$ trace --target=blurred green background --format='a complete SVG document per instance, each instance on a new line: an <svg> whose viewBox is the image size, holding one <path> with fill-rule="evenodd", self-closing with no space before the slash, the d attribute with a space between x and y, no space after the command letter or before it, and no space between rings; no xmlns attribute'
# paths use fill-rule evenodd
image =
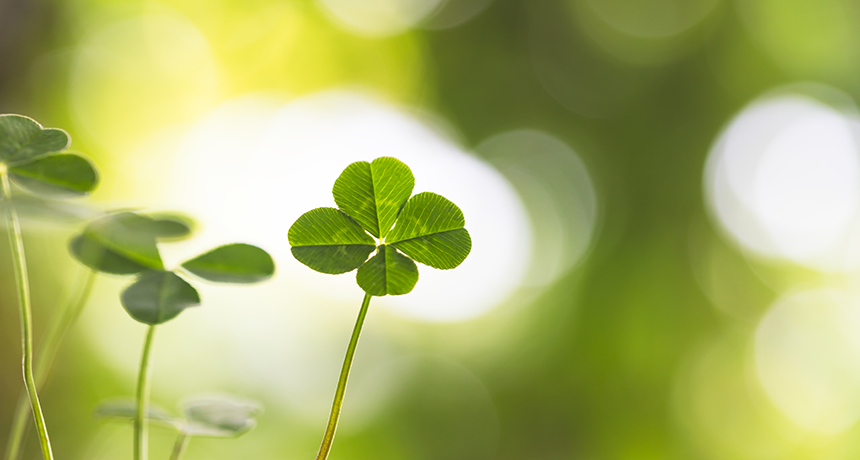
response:
<svg viewBox="0 0 860 460"><path fill-rule="evenodd" d="M90 203L105 207L150 207L190 212L202 221L199 242L164 247L174 262L213 244L247 240L272 252L280 270L275 280L260 288L206 288L202 306L164 327L155 352L153 401L169 409L191 393L227 392L257 399L268 408L255 430L236 440L193 440L185 458L313 458L318 447L348 335L362 295L349 276L331 277L307 271L291 258L285 235L291 222L310 207L331 206L330 185L348 163L384 155L400 157L416 171L417 191L434 190L462 205L476 248L463 268L441 274L422 266L420 287L406 298L374 301L359 350L332 459L625 459L850 459L860 455L860 316L857 229L860 202L860 123L854 103L860 94L860 0L0 0L0 113L20 113L71 132L74 148L94 158L104 177ZM103 399L131 395L144 329L121 310L116 293L128 280L102 277L82 319L66 341L42 396L56 456L63 459L131 459L131 427L94 419L92 409ZM79 223L32 221L24 228L34 294L37 336L83 274L64 249ZM18 323L8 245L0 253L0 452L21 386ZM153 427L151 458L168 458L172 434ZM40 458L32 432L25 458Z"/></svg>

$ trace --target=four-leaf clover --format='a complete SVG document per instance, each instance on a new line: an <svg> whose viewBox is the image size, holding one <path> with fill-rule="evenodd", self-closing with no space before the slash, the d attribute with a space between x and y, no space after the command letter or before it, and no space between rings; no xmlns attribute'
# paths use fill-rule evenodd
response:
<svg viewBox="0 0 860 460"><path fill-rule="evenodd" d="M464 215L458 207L440 195L425 192L412 196L414 177L408 166L394 158L382 157L370 162L357 162L349 165L335 181L333 195L338 208L317 208L302 215L289 229L288 238L294 258L321 273L338 274L358 269L356 279L365 294L347 350L335 394L329 421L316 460L326 460L331 450L344 398L347 382L359 337L372 296L401 295L411 292L418 280L417 262L439 269L453 269L463 262L471 250L471 237L466 229ZM374 249L377 254L368 260Z"/></svg>
<svg viewBox="0 0 860 460"><path fill-rule="evenodd" d="M462 211L452 202L437 194L424 192L412 196L414 177L409 167L395 158L382 157L370 162L357 162L348 166L334 183L333 196L338 209L326 207L314 209L301 216L289 229L288 238L295 258L312 269L326 274L341 274L357 269L357 284L368 294L373 296L400 295L411 292L418 280L417 262L439 269L453 269L463 262L471 250L471 240ZM369 255L375 251L375 255L368 260Z"/></svg>

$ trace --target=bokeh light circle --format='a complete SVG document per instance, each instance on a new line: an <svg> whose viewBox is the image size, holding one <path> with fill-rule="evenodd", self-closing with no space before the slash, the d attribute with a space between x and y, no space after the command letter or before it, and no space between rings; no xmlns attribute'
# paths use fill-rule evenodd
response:
<svg viewBox="0 0 860 460"><path fill-rule="evenodd" d="M527 282L532 285L547 285L568 271L580 261L590 247L600 217L595 189L586 166L575 152L560 139L538 130L524 129L498 134L482 142L476 150L510 180L525 202L532 225L532 232L534 236L531 266Z"/></svg>
<svg viewBox="0 0 860 460"><path fill-rule="evenodd" d="M360 1L348 0L317 0L317 4L336 21L350 30L360 34L374 36L386 36L401 33L417 25L436 11L445 0L364 0Z"/></svg>
<svg viewBox="0 0 860 460"><path fill-rule="evenodd" d="M860 310L857 299L836 290L816 290L791 294L779 300L762 319L757 328L755 340L755 357L757 374L768 396L785 415L799 426L811 432L827 435L836 435L848 429L860 419Z"/></svg>
<svg viewBox="0 0 860 460"><path fill-rule="evenodd" d="M439 8L428 18L422 22L421 27L425 29L444 29L459 26L473 19L481 14L494 0L444 0Z"/></svg>
<svg viewBox="0 0 860 460"><path fill-rule="evenodd" d="M857 253L858 212L860 208L860 145L858 141L858 119L852 112L838 109L803 94L771 95L752 103L730 123L713 146L706 166L705 191L711 208L719 222L733 239L749 250L767 257L782 259L824 271L839 271L854 268L860 263Z"/></svg>
<svg viewBox="0 0 860 460"><path fill-rule="evenodd" d="M70 75L70 102L75 121L87 135L101 146L116 152L124 152L132 145L143 140L153 132L166 126L188 123L208 110L216 100L220 88L219 73L208 42L195 26L181 17L162 14L147 14L113 23L87 36L75 53Z"/></svg>
<svg viewBox="0 0 860 460"><path fill-rule="evenodd" d="M695 25L711 12L719 2L718 0L576 0L588 6L599 18L612 27L623 33L644 38L662 38L676 35Z"/></svg>

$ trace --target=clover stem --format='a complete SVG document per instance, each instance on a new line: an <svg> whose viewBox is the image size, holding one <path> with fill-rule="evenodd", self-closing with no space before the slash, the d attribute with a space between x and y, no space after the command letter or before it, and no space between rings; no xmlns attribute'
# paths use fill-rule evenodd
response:
<svg viewBox="0 0 860 460"><path fill-rule="evenodd" d="M148 460L147 449L148 445L146 415L148 408L151 379L151 352L154 340L156 329L156 325L150 325L147 332L143 349L138 376L136 395L136 416L134 422L134 437L133 441L134 453L133 460Z"/></svg>
<svg viewBox="0 0 860 460"><path fill-rule="evenodd" d="M179 460L184 453L190 440L190 436L185 433L180 433L174 445L170 459L171 460Z"/></svg>
<svg viewBox="0 0 860 460"><path fill-rule="evenodd" d="M24 381L34 419L36 424L44 460L52 460L53 456L44 416L38 396L35 379L33 373L33 351L32 318L28 274L24 250L22 233L17 213L11 201L11 186L5 168L0 173L0 182L2 186L2 198L9 201L6 214L7 229L14 265L14 271L17 288L21 332L22 350L22 368Z"/></svg>
<svg viewBox="0 0 860 460"><path fill-rule="evenodd" d="M342 406L348 378L360 334L368 309L371 298L371 294L365 294L346 353L336 390L329 420L319 452L315 460L326 460L330 452L334 438Z"/></svg>
<svg viewBox="0 0 860 460"><path fill-rule="evenodd" d="M63 339L77 320L86 304L93 287L96 277L96 271L87 270L80 288L63 306L58 314L55 314L46 334L39 346L35 369L35 382L37 390L41 390L46 380ZM19 460L22 454L22 442L28 430L29 411L27 409L27 392L21 391L13 418L13 424L10 433L5 456L5 460Z"/></svg>

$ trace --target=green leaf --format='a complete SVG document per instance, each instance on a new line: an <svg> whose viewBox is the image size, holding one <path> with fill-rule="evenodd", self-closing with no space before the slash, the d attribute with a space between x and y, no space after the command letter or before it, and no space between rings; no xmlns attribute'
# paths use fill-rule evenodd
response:
<svg viewBox="0 0 860 460"><path fill-rule="evenodd" d="M365 292L373 296L402 295L411 292L418 280L418 271L414 261L396 251L394 247L387 245L381 245L376 255L359 268L357 275L357 283Z"/></svg>
<svg viewBox="0 0 860 460"><path fill-rule="evenodd" d="M411 195L414 185L414 177L409 167L395 158L387 157L380 157L371 162L357 162L349 165L337 179L333 188L333 195L336 203L340 209L353 218L365 229L377 238L384 238L396 220L398 212Z"/></svg>
<svg viewBox="0 0 860 460"><path fill-rule="evenodd" d="M132 421L136 418L137 406L134 400L125 398L101 402L94 412L95 416L101 418L108 418L119 419L127 421ZM180 430L184 424L182 420L172 415L163 409L153 404L149 404L146 416L147 419L153 422Z"/></svg>
<svg viewBox="0 0 860 460"><path fill-rule="evenodd" d="M363 230L361 226L343 212L333 208L317 208L302 215L289 229L288 238L294 257L307 266L322 273L333 274L345 273L360 267L377 246L375 240Z"/></svg>
<svg viewBox="0 0 860 460"><path fill-rule="evenodd" d="M162 271L150 271L141 274L137 280L123 291L121 295L121 303L131 317L140 322L151 325L162 324L174 318L187 308L196 306L200 304L199 294L192 286L172 272Z"/></svg>
<svg viewBox="0 0 860 460"><path fill-rule="evenodd" d="M185 239L193 233L196 226L194 219L187 215L176 213L150 213L146 216L152 220L150 230L159 241L177 241Z"/></svg>
<svg viewBox="0 0 860 460"><path fill-rule="evenodd" d="M10 165L25 163L44 155L66 149L70 145L71 139L65 131L58 129L44 129L34 120L25 116L10 114L0 115L0 161Z"/></svg>
<svg viewBox="0 0 860 460"><path fill-rule="evenodd" d="M9 168L10 175L17 183L33 193L50 196L71 196L87 194L94 189L98 181L98 174L93 164L87 159L79 155L68 153L62 153L45 157L17 166Z"/></svg>
<svg viewBox="0 0 860 460"><path fill-rule="evenodd" d="M72 238L69 244L69 249L73 256L82 264L94 270L105 273L121 275L125 275L136 274L148 270L149 268L133 261L107 248L90 233L83 233Z"/></svg>
<svg viewBox="0 0 860 460"><path fill-rule="evenodd" d="M158 270L163 269L163 264L156 243L155 227L151 218L130 212L122 212L109 215L90 224L83 232L90 238L104 246L108 250L141 265Z"/></svg>
<svg viewBox="0 0 860 460"><path fill-rule="evenodd" d="M396 225L385 241L392 245L414 260L432 267L442 269L453 269L465 260L471 249L471 238L465 227L465 221L462 211L454 204L440 195L424 192L411 197L401 212Z"/></svg>
<svg viewBox="0 0 860 460"><path fill-rule="evenodd" d="M182 264L182 267L197 276L206 280L223 283L256 283L270 278L274 273L274 263L270 255L265 251L255 246L240 243L236 243L219 247Z"/></svg>
<svg viewBox="0 0 860 460"><path fill-rule="evenodd" d="M225 396L212 396L188 400L183 404L182 410L188 420L182 431L191 436L214 437L237 437L247 432L256 426L256 417L262 413L262 408L258 403Z"/></svg>

